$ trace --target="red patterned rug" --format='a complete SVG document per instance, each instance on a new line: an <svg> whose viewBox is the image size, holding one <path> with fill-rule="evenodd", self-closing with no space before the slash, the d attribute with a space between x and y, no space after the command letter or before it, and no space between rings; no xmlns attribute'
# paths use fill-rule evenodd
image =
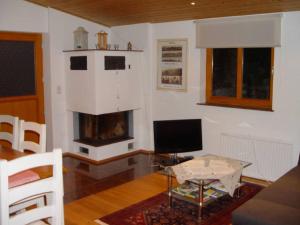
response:
<svg viewBox="0 0 300 225"><path fill-rule="evenodd" d="M251 198L260 191L263 187L248 183L241 188L239 198L235 197L231 198L228 194L209 204L204 209L203 214L203 218L200 223L197 219L197 206L181 200L173 199L173 208L168 208L168 197L166 193L161 193L155 196L108 215L94 221L97 223L104 225L169 225L203 225L214 224L218 225L231 223L231 212L236 208Z"/></svg>

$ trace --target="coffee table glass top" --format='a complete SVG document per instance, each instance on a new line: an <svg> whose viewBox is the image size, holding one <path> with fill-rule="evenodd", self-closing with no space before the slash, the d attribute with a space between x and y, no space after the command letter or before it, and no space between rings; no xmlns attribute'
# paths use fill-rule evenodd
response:
<svg viewBox="0 0 300 225"><path fill-rule="evenodd" d="M214 154L208 154L197 158L196 159L208 157L220 157L224 159L225 160L233 160L239 163L243 169L251 165L252 165L252 163L240 160L227 157L212 155ZM217 180L215 179L190 179L189 182L196 184L207 185ZM176 177L172 169L172 166L165 166L161 165L159 166L163 169L161 172L162 174L167 175L174 177Z"/></svg>

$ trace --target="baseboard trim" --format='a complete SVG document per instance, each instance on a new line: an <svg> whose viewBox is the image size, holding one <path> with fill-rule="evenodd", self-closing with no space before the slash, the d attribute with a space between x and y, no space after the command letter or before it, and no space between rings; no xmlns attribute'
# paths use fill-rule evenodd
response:
<svg viewBox="0 0 300 225"><path fill-rule="evenodd" d="M242 177L242 181L243 181L247 182L252 183L266 187L270 186L273 182L261 179L251 177L243 176Z"/></svg>
<svg viewBox="0 0 300 225"><path fill-rule="evenodd" d="M121 159L139 154L145 154L150 155L154 154L153 151L152 151L141 149L133 151L120 155L116 156L101 160L97 161L98 160L93 160L77 154L71 152L67 152L63 153L63 157L70 157L78 159L96 165L108 163L113 161Z"/></svg>

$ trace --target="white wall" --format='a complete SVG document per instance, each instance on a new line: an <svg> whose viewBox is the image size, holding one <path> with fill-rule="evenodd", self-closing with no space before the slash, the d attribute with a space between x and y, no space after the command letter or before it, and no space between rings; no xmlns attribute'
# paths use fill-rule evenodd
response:
<svg viewBox="0 0 300 225"><path fill-rule="evenodd" d="M147 23L143 24L139 24L124 26L117 26L111 28L111 44L120 44L120 49L127 49L127 45L129 41L132 43L133 50L143 50L143 63L140 67L141 75L141 83L142 87L141 90L142 94L141 99L141 108L135 111L134 125L134 136L136 140L136 149L149 149L151 145L150 138L152 134L151 131L152 127L150 122L152 117L152 87L153 79L151 75L153 68L151 63L149 63L149 56L153 55L152 38L152 25Z"/></svg>
<svg viewBox="0 0 300 225"><path fill-rule="evenodd" d="M28 32L43 33L43 59L44 75L45 105L45 114L47 126L47 149L51 150L54 147L61 147L65 151L69 150L68 140L73 137L69 137L67 126L71 115L67 110L65 106L65 96L64 67L65 65L62 51L66 49L73 49L73 31L79 26L83 26L89 33L89 47L94 48L96 42L96 38L95 34L102 30L106 30L109 34L109 28L100 25L59 11L43 7L21 0L0 0L0 30L5 31Z"/></svg>
<svg viewBox="0 0 300 225"><path fill-rule="evenodd" d="M220 141L221 132L250 135L260 137L273 138L293 143L295 152L294 163L296 163L300 147L300 95L298 91L298 87L300 82L300 66L299 62L300 54L300 12L289 12L283 14L282 25L282 46L275 49L275 61L273 103L274 112L269 112L254 110L239 109L198 105L195 103L204 102L205 84L205 49L195 49L195 24L191 21L186 21L166 23L152 24L152 26L137 27L137 25L133 25L134 29L127 26L128 33L122 27L114 28L112 32L117 32L120 30L127 35L120 37L120 42L126 42L135 38L137 33L146 28L147 37L142 44L138 40L138 44L146 49L152 48L152 52L147 52L146 56L146 62L152 66L150 73L151 78L147 77L148 80L152 80L150 84L146 84L145 89L150 85L152 88L152 96L146 100L151 102L149 108L153 110L147 118L150 125L153 120L167 119L190 118L202 118L203 122L203 142L205 151L216 153L222 148ZM188 38L188 92L183 92L165 91L156 89L157 54L156 47L157 39L168 39L171 38ZM152 39L152 43L149 43L148 39ZM149 76L148 72L143 76ZM135 30L139 27L139 31ZM194 154L200 154L200 152Z"/></svg>
<svg viewBox="0 0 300 225"><path fill-rule="evenodd" d="M78 26L82 26L89 32L88 36L89 38L88 43L90 48L95 48L95 44L97 43L97 38L96 33L103 30L110 34L110 29L100 25L53 9L49 9L49 28L50 52L51 76L51 87L52 109L53 143L53 147L62 147L64 151L71 151L71 141L73 140L72 125L73 121L72 113L66 109L65 74L65 67L70 65L64 61L64 55L63 50L69 50L73 49L73 32Z"/></svg>
<svg viewBox="0 0 300 225"><path fill-rule="evenodd" d="M38 32L42 33L48 31L48 19L47 8L42 7L22 0L0 0L0 30L5 31L17 31L34 32Z"/></svg>

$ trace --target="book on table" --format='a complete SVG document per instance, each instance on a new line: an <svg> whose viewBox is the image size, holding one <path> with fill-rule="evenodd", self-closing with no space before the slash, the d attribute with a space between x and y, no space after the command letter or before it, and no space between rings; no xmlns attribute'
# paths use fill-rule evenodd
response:
<svg viewBox="0 0 300 225"><path fill-rule="evenodd" d="M222 192L226 192L226 193L228 192L223 184L218 180L215 181L209 184L204 188L208 189L211 188ZM242 183L238 183L235 188L238 188L242 186L244 184Z"/></svg>
<svg viewBox="0 0 300 225"><path fill-rule="evenodd" d="M193 199L198 199L199 197L199 189L198 185L191 183L186 182L186 183L180 185L172 189L172 193L173 192L181 196ZM203 193L203 201L205 202L209 200L218 198L226 194L227 192L214 188L210 185L206 187L205 186Z"/></svg>

